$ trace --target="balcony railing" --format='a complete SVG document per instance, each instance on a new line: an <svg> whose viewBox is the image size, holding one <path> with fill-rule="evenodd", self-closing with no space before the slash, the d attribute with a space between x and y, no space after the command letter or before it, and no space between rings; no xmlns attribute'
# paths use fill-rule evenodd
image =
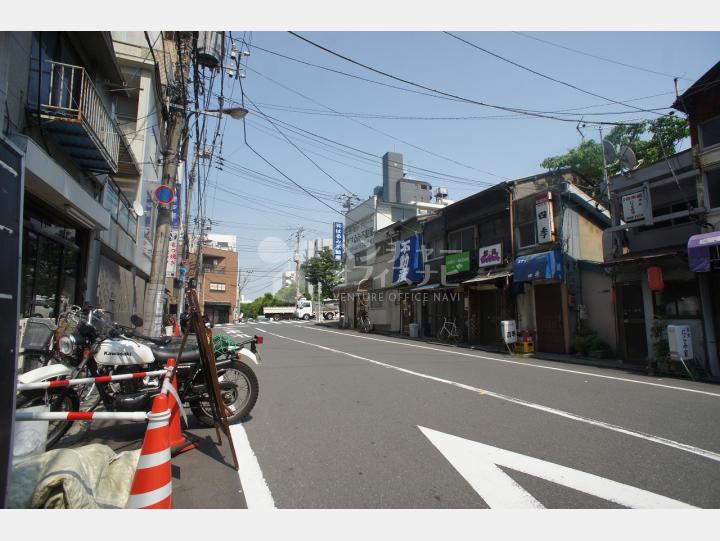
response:
<svg viewBox="0 0 720 541"><path fill-rule="evenodd" d="M39 107L40 116L48 130L54 134L59 145L82 166L88 169L106 172L117 172L120 147L120 132L114 120L104 104L87 71L82 67L51 61L46 61L50 66L48 83L42 85ZM44 70L43 77L48 75Z"/></svg>

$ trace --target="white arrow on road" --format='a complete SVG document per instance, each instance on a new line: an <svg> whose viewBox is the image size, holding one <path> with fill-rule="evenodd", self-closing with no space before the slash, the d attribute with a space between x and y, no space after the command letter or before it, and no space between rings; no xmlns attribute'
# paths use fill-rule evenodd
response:
<svg viewBox="0 0 720 541"><path fill-rule="evenodd" d="M644 490L581 471L474 441L418 426L421 431L484 500L490 508L519 509L536 509L545 507L502 470L501 466L571 488L626 507L646 509L667 508L694 508L694 506Z"/></svg>

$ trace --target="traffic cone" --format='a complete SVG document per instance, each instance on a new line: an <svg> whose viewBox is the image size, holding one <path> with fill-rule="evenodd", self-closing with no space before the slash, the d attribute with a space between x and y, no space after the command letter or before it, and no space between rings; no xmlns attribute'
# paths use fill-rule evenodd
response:
<svg viewBox="0 0 720 541"><path fill-rule="evenodd" d="M158 394L153 400L152 409L148 416L149 423L145 435L141 452L126 507L137 509L172 508L172 492L171 457L168 426L171 414L168 405L168 398L163 394Z"/></svg>
<svg viewBox="0 0 720 541"><path fill-rule="evenodd" d="M177 319L174 324L174 336L176 337L181 337L179 325L177 321Z"/></svg>
<svg viewBox="0 0 720 541"><path fill-rule="evenodd" d="M198 447L198 440L188 438L182 433L181 422L180 418L182 405L178 403L175 397L176 393L171 392L167 392L168 404L171 413L169 427L169 442L171 449L171 455L174 456ZM167 364L167 368L173 368L176 364L175 358L169 358ZM177 377L175 373L170 384L177 391Z"/></svg>

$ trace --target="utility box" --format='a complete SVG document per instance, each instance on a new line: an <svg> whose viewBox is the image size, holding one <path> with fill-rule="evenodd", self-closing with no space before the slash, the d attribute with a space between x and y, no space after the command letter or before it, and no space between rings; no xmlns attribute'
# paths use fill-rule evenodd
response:
<svg viewBox="0 0 720 541"><path fill-rule="evenodd" d="M513 344L517 342L517 338L516 323L514 320L504 320L500 322L500 329L503 339L506 344Z"/></svg>
<svg viewBox="0 0 720 541"><path fill-rule="evenodd" d="M670 355L671 359L675 361L681 360L683 361L692 360L694 357L692 343L692 336L690 326L686 325L668 325L667 330Z"/></svg>

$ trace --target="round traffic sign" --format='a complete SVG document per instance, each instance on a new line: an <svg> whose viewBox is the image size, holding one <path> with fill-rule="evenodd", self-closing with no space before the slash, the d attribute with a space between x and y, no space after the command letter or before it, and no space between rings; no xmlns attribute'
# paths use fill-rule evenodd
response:
<svg viewBox="0 0 720 541"><path fill-rule="evenodd" d="M175 198L175 194L173 188L169 185L164 184L156 188L154 192L155 201L160 204L168 204L172 202Z"/></svg>

